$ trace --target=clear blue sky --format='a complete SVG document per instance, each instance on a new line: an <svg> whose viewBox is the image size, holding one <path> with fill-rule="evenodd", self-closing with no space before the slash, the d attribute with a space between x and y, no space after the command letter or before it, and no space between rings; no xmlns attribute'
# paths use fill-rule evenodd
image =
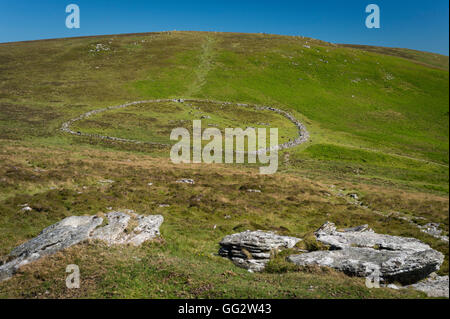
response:
<svg viewBox="0 0 450 319"><path fill-rule="evenodd" d="M0 42L5 42L76 36L178 30L215 31L256 33L260 32L289 35L302 35L336 43L351 43L410 48L449 55L449 0L297 0L293 1L283 0L220 0L199 0L168 0L164 1L146 0L0 0ZM365 24L365 7L370 3L378 4L381 10L381 29L366 29ZM66 15L65 6L71 3L79 5L81 12L81 29L66 29L65 24Z"/></svg>

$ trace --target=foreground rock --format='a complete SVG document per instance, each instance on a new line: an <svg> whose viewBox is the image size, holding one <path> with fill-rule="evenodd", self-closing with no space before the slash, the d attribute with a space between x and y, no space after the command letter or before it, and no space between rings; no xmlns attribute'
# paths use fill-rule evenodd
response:
<svg viewBox="0 0 450 319"><path fill-rule="evenodd" d="M316 237L318 241L329 246L331 250L348 248L351 247L357 247L374 248L378 250L405 251L414 251L418 252L430 249L428 245L414 238L410 238L395 236L381 234L377 234L366 225L346 229L338 231L333 223L327 222L315 232Z"/></svg>
<svg viewBox="0 0 450 319"><path fill-rule="evenodd" d="M141 245L145 241L152 239L159 235L159 228L163 221L163 217L159 215L149 216L145 216L137 215L130 211L126 212L111 212L106 215L108 220L106 226L100 227L104 221L103 217L93 216L74 216L68 217L57 223L46 228L36 237L14 249L8 257L9 261L0 266L0 281L10 278L20 267L36 260L44 256L50 255L86 240L89 239L96 239L104 241L110 244L131 244L137 246Z"/></svg>
<svg viewBox="0 0 450 319"><path fill-rule="evenodd" d="M10 261L0 267L0 281L9 278L22 266L38 259L46 255L50 255L76 244L88 238L90 233L97 227L102 224L103 219L96 216L72 216L44 229L38 236L19 246L12 251L9 256Z"/></svg>
<svg viewBox="0 0 450 319"><path fill-rule="evenodd" d="M150 240L160 235L159 228L163 222L163 216L159 215L142 216L131 213L117 212L112 212L107 214L108 222L106 226L97 229L92 233L91 238L104 241L110 245L127 244L131 244L135 246L139 246L146 241ZM130 229L130 224L133 229Z"/></svg>
<svg viewBox="0 0 450 319"><path fill-rule="evenodd" d="M351 247L346 249L327 251L319 251L307 253L299 255L289 256L289 260L300 266L312 265L327 266L343 272L349 276L369 277L378 272L380 279L386 282L398 282L406 284L412 283L427 277L430 274L437 270L444 260L442 254L431 249L419 252L408 253L399 251L377 250L369 248L361 248Z"/></svg>
<svg viewBox="0 0 450 319"><path fill-rule="evenodd" d="M439 276L435 275L420 282L407 287L410 287L423 292L427 294L428 297L444 297L449 298L449 276Z"/></svg>
<svg viewBox="0 0 450 319"><path fill-rule="evenodd" d="M375 273L379 276L381 281L388 282L396 281L405 284L411 284L423 279L440 268L444 258L442 254L416 239L378 234L369 229L366 225L340 231L337 231L335 225L331 223L326 223L315 233L317 240L330 247L329 251L319 251L290 256L288 260L300 266L314 265L331 267L352 276L369 277Z"/></svg>
<svg viewBox="0 0 450 319"><path fill-rule="evenodd" d="M229 258L238 266L249 270L250 271L262 271L269 260L273 251L278 251L287 248L292 248L301 240L296 237L280 236L272 232L254 231L245 231L245 232L229 235L223 238L223 239L220 243L221 247L219 251L219 255Z"/></svg>

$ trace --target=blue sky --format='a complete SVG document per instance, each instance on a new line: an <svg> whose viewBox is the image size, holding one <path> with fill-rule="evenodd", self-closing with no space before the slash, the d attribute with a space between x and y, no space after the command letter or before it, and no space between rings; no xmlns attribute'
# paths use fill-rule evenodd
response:
<svg viewBox="0 0 450 319"><path fill-rule="evenodd" d="M5 42L76 36L178 30L215 31L257 33L261 32L290 35L302 35L336 43L350 43L410 48L449 55L449 0L298 0L294 1L282 0L267 1L263 0L214 0L202 1L190 0L184 1L126 0L0 0L0 42ZM366 29L365 24L365 7L372 3L377 4L381 11L381 29ZM81 29L67 29L65 25L66 16L65 7L72 3L79 5L81 13Z"/></svg>

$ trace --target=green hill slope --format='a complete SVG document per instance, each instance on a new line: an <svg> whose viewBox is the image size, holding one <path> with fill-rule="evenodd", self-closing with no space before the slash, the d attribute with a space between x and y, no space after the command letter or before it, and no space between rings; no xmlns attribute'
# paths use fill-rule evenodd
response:
<svg viewBox="0 0 450 319"><path fill-rule="evenodd" d="M135 260L130 268L120 257L124 252L88 246L88 258L72 251L68 257L53 257L42 262L37 270L29 269L20 277L0 286L0 297L23 296L23 288L33 294L51 289L37 279L33 271L50 278L44 269L50 265L60 266L73 257L86 266L93 285L75 296L108 296L108 291L116 289L114 296L139 297L171 297L362 297L394 297L416 296L407 292L367 291L363 282L332 273L296 273L279 266L285 276L280 282L277 274L250 275L213 255L222 236L245 229L269 229L291 235L306 236L328 219L343 227L367 223L380 232L420 238L447 255L442 273L448 273L448 246L393 215L398 211L420 223L422 218L439 223L448 234L449 86L448 58L411 50L337 45L307 38L271 35L204 32L161 32L153 33L48 40L0 44L0 249L1 255L65 216L106 212L106 207L131 208L141 213L159 212L167 219L161 231L166 242L148 245L143 251L134 251L150 268ZM104 141L93 138L73 136L60 131L61 124L88 111L128 102L159 98L192 98L269 105L288 111L305 124L312 138L309 142L281 153L279 174L266 177L257 176L252 165L233 165L224 167L178 166L168 164L169 149ZM172 104L165 109L132 109L102 114L79 123L76 129L101 134L123 135L117 137L153 139L166 142L172 118L182 122L184 114ZM250 112L219 114L210 109L211 123L220 127L230 123L257 125L261 120ZM371 209L365 210L345 201L341 195L356 191ZM172 185L174 178L192 177L199 181L194 189ZM62 287L62 275L53 282L59 288L51 291L51 296L71 297ZM30 204L37 214L17 216L18 205ZM264 196L254 198L241 190L249 188L263 188ZM109 177L118 182L109 188L101 187L96 181ZM282 130L284 142L296 131L288 123ZM92 262L106 262L99 275L89 266ZM192 283L182 295L175 292L186 280ZM313 282L320 282L321 289L308 291ZM170 204L170 210L160 209L159 204ZM148 181L155 181L154 189L148 190ZM372 214L379 210L387 216ZM304 279L308 284L296 285Z"/></svg>
<svg viewBox="0 0 450 319"><path fill-rule="evenodd" d="M414 50L401 48L379 47L375 46L359 45L345 44L341 44L340 46L349 48L353 48L367 51L372 52L400 57L428 66L437 68L449 71L449 57L440 54L425 52Z"/></svg>
<svg viewBox="0 0 450 319"><path fill-rule="evenodd" d="M7 113L10 104L35 109L40 109L39 103L48 111L53 108L62 117L95 107L137 99L165 97L197 97L240 102L267 103L298 111L310 122L311 130L318 131L314 143L319 142L379 150L391 154L399 154L442 164L448 164L448 71L434 69L395 57L345 48L309 39L266 35L173 32L167 33L41 41L0 45L1 78L0 97ZM2 120L2 127L15 124L9 116L7 123ZM51 123L58 125L59 119Z"/></svg>

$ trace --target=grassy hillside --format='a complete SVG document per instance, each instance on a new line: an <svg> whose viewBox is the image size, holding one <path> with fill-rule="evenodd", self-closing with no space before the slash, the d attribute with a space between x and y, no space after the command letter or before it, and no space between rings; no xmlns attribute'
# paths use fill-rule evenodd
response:
<svg viewBox="0 0 450 319"><path fill-rule="evenodd" d="M341 44L340 46L349 48L353 48L382 54L395 56L404 58L418 63L448 71L449 67L449 58L450 57L434 53L425 52L414 50L401 48L379 47L373 46L363 45Z"/></svg>
<svg viewBox="0 0 450 319"><path fill-rule="evenodd" d="M357 49L306 38L258 34L187 32L156 33L76 38L0 44L0 255L6 255L13 247L37 235L42 229L66 216L107 213L108 209L130 208L141 214L161 213L165 217L161 241L136 249L109 248L91 243L45 259L25 268L14 278L0 285L0 297L316 297L325 298L424 297L413 291L368 290L362 280L331 272L293 270L278 259L266 274L249 274L216 255L219 240L225 235L247 229L273 230L288 235L306 236L328 219L343 227L367 223L379 232L419 238L447 255L441 273L448 273L448 245L422 232L394 214L400 213L422 224L420 217L440 223L448 234L449 86L448 59L421 52L367 47ZM58 130L63 123L88 111L132 101L158 98L194 98L269 105L288 111L305 124L311 135L310 142L282 152L278 174L260 177L255 167L247 165L174 165L168 161L169 149L158 146L129 144L68 135ZM205 122L222 128L228 126L256 126L265 121L280 127L280 137L284 142L295 135L295 128L282 117L270 112L257 113L243 108L219 110L208 103L185 109L172 103L144 105L103 113L76 123L73 128L85 132L157 142L167 142L171 128L206 113L209 117ZM64 289L66 263L79 263L87 279L82 289L75 292ZM369 208L356 207L343 195L356 191ZM195 179L195 186L182 186L173 182L182 177ZM33 212L21 212L19 206L28 203ZM103 185L97 182L106 178L114 180L112 185ZM247 193L248 188L260 188L263 193Z"/></svg>

